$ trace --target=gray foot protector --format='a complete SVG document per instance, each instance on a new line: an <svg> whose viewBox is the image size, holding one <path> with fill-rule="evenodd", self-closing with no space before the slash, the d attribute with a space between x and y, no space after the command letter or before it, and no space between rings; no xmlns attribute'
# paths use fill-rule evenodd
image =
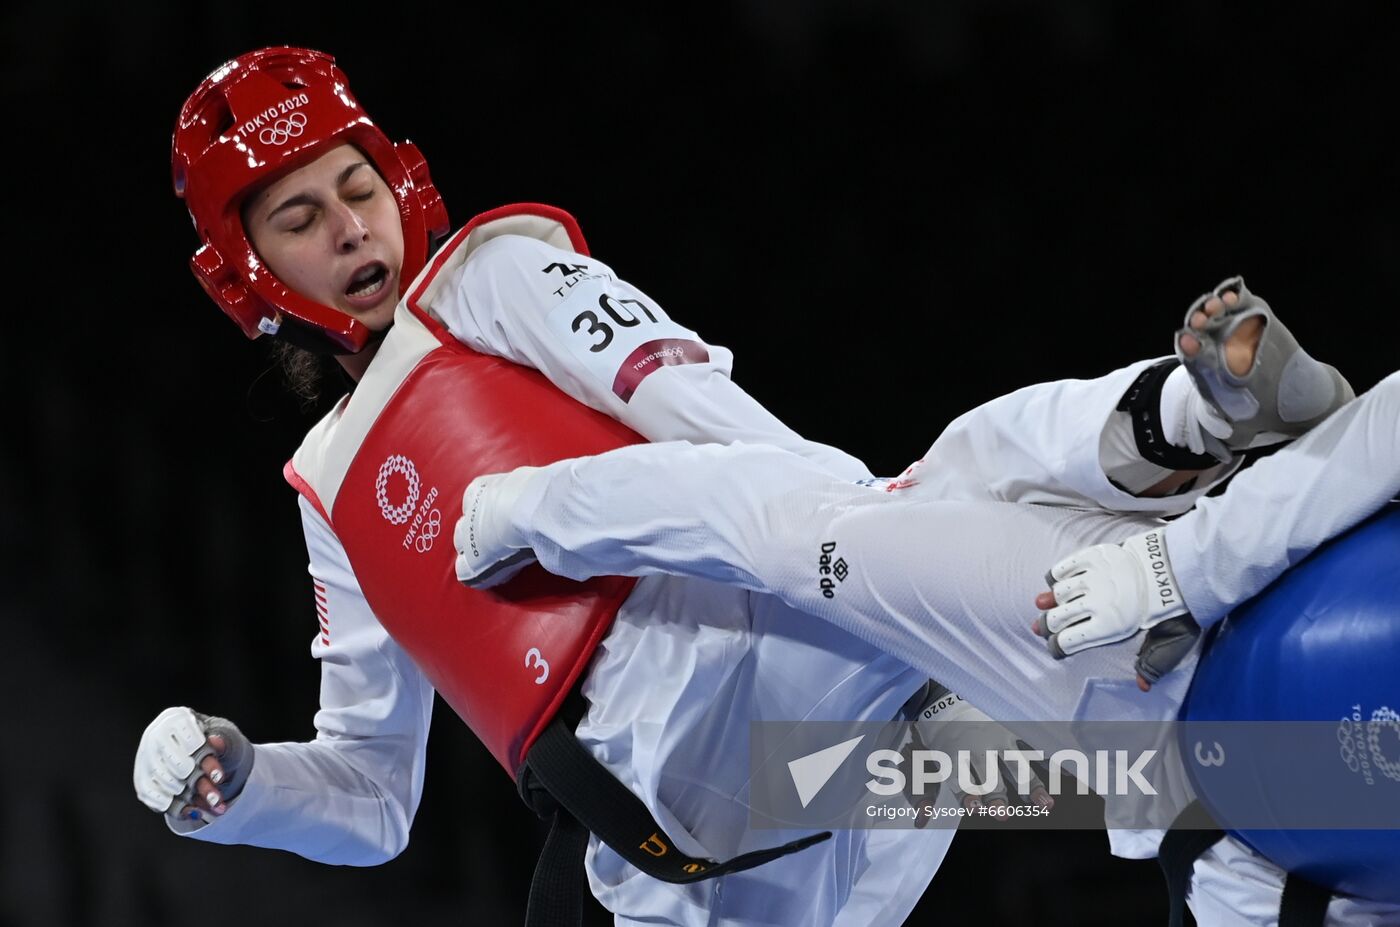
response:
<svg viewBox="0 0 1400 927"><path fill-rule="evenodd" d="M1270 432L1290 436L1301 435L1356 395L1337 369L1315 360L1303 350L1286 326L1274 315L1267 303L1247 290L1242 277L1231 277L1195 301L1187 311L1185 323L1176 338L1176 354L1193 379L1202 397L1235 427L1224 446L1230 451L1244 450L1259 433ZM1245 320L1262 316L1264 326L1253 366L1244 376L1230 372L1225 359L1225 343ZM1201 331L1189 327L1190 318L1210 299L1228 292L1237 293L1239 302L1209 319ZM1188 333L1197 338L1202 346L1194 357L1186 357L1180 346L1180 336Z"/></svg>

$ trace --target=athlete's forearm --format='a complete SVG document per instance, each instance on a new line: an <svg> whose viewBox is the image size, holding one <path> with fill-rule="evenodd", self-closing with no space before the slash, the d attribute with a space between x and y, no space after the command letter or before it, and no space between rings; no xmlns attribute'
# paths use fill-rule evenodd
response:
<svg viewBox="0 0 1400 927"><path fill-rule="evenodd" d="M1400 374L1393 374L1289 446L1240 474L1222 496L1202 500L1194 511L1166 527L1168 552L1187 605L1198 622L1206 626L1221 619L1232 607L1254 595L1323 542L1358 523L1400 493Z"/></svg>
<svg viewBox="0 0 1400 927"><path fill-rule="evenodd" d="M406 847L413 810L362 774L344 752L323 741L255 745L256 765L244 791L223 816L186 835L206 842L248 845L285 850L322 863L361 866L377 865L397 856Z"/></svg>
<svg viewBox="0 0 1400 927"><path fill-rule="evenodd" d="M548 570L579 579L597 575L643 575L661 573L709 579L766 591L765 565L774 500L796 491L823 490L836 496L873 494L877 492L831 476L817 465L790 452L763 445L695 445L674 442L629 447L548 467L533 483L511 515L513 525Z"/></svg>

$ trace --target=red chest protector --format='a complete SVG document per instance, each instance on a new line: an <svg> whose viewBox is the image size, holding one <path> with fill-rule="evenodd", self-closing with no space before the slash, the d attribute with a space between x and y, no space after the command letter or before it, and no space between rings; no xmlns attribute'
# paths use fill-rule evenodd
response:
<svg viewBox="0 0 1400 927"><path fill-rule="evenodd" d="M643 440L630 429L566 396L536 371L465 348L429 313L439 290L480 243L502 234L525 234L586 255L586 245L571 215L549 207L528 204L506 207L478 216L448 242L418 280L354 394L314 428L285 470L286 477L326 518L345 549L364 596L382 624L512 777L517 777L526 754L574 686L636 580L604 577L579 584L531 567L506 586L488 593L469 590L455 580L452 535L466 485L478 475L600 452Z"/></svg>
<svg viewBox="0 0 1400 927"><path fill-rule="evenodd" d="M416 282L354 394L314 428L285 470L287 478L325 517L344 547L361 588L376 617L514 779L526 804L554 822L535 874L527 920L529 927L581 922L581 880L576 872L591 831L643 873L681 884L748 869L828 838L827 832L721 861L682 854L645 805L581 746L559 712L636 580L605 576L579 585L532 567L490 593L469 590L457 583L452 535L466 485L477 475L604 451L642 441L632 430L564 395L536 371L468 350L429 314L436 298L475 247L500 234L524 234L586 255L586 246L573 218L560 210L529 204L502 208L478 217L454 236Z"/></svg>

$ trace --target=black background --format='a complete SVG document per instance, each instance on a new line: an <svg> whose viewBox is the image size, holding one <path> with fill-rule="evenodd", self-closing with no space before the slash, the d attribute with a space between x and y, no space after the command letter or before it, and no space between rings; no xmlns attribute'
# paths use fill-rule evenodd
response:
<svg viewBox="0 0 1400 927"><path fill-rule="evenodd" d="M887 474L915 459L954 414L1035 380L1090 375L1166 350L1190 299L1229 273L1245 273L1315 355L1338 363L1362 390L1395 367L1398 224L1393 145L1397 10L1386 4L1242 8L1189 0L1175 3L830 0L621 6L162 4L98 8L25 0L3 15L4 221L8 248L2 384L9 414L1 456L4 664L0 677L0 925L518 924L541 831L495 765L445 707L437 713L423 804L406 854L377 870L327 868L280 852L179 841L132 797L129 769L141 728L165 705L186 704L234 718L257 741L309 739L319 676L306 651L316 626L294 500L279 471L310 421L284 393L260 345L248 345L202 294L184 266L197 242L168 182L169 131L184 96L219 62L261 44L306 44L336 53L362 102L391 136L418 142L457 221L507 201L556 203L577 215L595 253L710 341L736 350L735 379L803 434L846 448ZM1165 910L1156 864L1111 859L1102 834L994 835L962 834L914 918L915 924L1154 924Z"/></svg>

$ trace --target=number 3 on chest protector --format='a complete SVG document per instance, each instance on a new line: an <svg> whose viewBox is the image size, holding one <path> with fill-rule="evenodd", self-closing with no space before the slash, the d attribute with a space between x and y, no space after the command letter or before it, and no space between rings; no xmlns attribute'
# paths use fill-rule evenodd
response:
<svg viewBox="0 0 1400 927"><path fill-rule="evenodd" d="M541 652L538 648L531 647L526 653L524 665L528 668L537 667L540 669L540 673L534 681L537 685L543 684L548 679L549 673L549 663L543 659Z"/></svg>

